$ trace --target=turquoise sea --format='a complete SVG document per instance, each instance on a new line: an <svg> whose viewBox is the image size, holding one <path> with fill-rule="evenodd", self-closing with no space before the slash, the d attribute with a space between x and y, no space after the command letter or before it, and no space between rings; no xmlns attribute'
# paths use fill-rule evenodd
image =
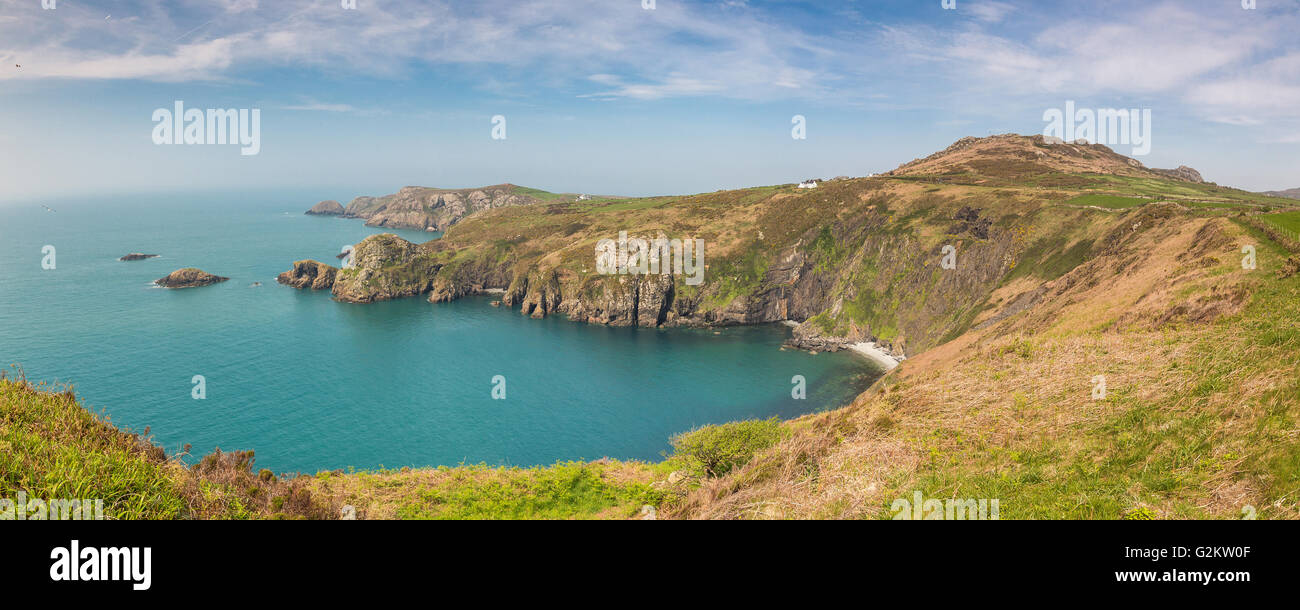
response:
<svg viewBox="0 0 1300 610"><path fill-rule="evenodd" d="M327 292L297 291L274 282L296 259L311 258L333 263L341 247L383 230L365 227L361 221L306 216L301 212L330 193L225 193L94 197L2 203L0 211L0 365L20 365L30 380L71 384L87 406L138 432L149 425L156 441L172 452L191 442L195 456L215 448L256 450L257 465L280 472L474 463L532 465L600 457L656 459L669 448L669 436L698 426L750 418L789 417L843 405L880 375L874 365L854 354L813 354L780 348L790 329L779 325L711 330L606 328L555 317L536 321L477 297L447 304L429 304L422 297L368 305L336 303ZM187 265L233 279L217 286L171 291L151 286L151 281ZM795 374L807 378L807 400L790 397ZM206 379L206 400L193 399L191 379L198 374ZM116 259L130 252L160 253L160 258L128 263ZM505 377L506 399L492 399L493 377ZM56 269L42 269L43 247L54 246ZM438 235L390 230L416 242Z"/></svg>

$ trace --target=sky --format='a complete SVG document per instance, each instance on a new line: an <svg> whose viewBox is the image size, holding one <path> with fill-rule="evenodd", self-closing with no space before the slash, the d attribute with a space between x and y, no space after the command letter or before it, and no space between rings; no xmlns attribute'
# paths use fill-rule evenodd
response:
<svg viewBox="0 0 1300 610"><path fill-rule="evenodd" d="M50 197L198 190L308 189L340 200L392 192L403 186L471 187L508 182L558 192L629 195L683 194L883 171L942 149L963 136L1045 132L1044 112L1064 107L1150 109L1152 149L1139 159L1150 167L1192 166L1212 181L1255 191L1300 187L1300 0L1175 0L1171 1L935 0L354 0L260 0L0 0L0 203ZM155 143L155 112L181 101L186 108L259 110L258 154L242 155L240 145L172 145ZM795 138L795 117L803 117L803 138Z"/></svg>

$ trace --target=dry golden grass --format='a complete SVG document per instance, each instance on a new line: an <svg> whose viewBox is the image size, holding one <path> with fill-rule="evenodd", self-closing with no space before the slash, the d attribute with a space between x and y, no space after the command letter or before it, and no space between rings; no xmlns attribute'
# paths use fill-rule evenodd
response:
<svg viewBox="0 0 1300 610"><path fill-rule="evenodd" d="M1010 134L957 142L951 147L932 156L906 164L894 171L895 175L939 175L954 172L973 172L984 176L1003 177L1022 177L1028 175L1052 172L1078 173L1082 172L1131 176L1160 177L1135 162L1102 146L1059 143L1043 145L1041 137L1030 137Z"/></svg>
<svg viewBox="0 0 1300 610"><path fill-rule="evenodd" d="M1296 517L1295 502L1261 496L1261 473L1243 474L1252 429L1265 425L1268 397L1290 382L1295 371L1255 354L1249 338L1213 320L1238 314L1247 301L1249 280L1233 253L1248 236L1227 220L1190 217L1177 210L1150 209L1131 212L1118 219L1104 253L1045 286L1045 297L1034 308L913 357L846 408L794 421L795 434L727 477L706 481L671 513L682 518L887 518L890 501L922 488L927 497L987 497L990 489L1002 489L1003 517L1120 517L1127 508L1150 507L1163 516L1236 516L1246 503L1269 503L1274 517ZM1207 351L1254 364L1224 371L1230 383L1204 391ZM1005 303L1014 295L1040 287L1022 277L997 295ZM1134 438L1154 444L1132 455L1115 448ZM1093 377L1105 375L1107 399L1093 400ZM1185 307L1208 298L1211 316ZM1190 422L1205 422L1205 432L1179 433ZM1043 482L1009 484L1029 471ZM1271 436L1294 440L1294 431L1280 430ZM1169 479L1182 483L1151 492Z"/></svg>

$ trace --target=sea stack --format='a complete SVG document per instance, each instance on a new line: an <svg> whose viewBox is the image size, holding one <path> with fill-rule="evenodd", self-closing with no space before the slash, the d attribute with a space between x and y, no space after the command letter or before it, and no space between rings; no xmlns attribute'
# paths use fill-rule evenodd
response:
<svg viewBox="0 0 1300 610"><path fill-rule="evenodd" d="M183 268L155 281L156 285L166 288L174 289L200 287L227 281L229 278L210 274L196 268Z"/></svg>
<svg viewBox="0 0 1300 610"><path fill-rule="evenodd" d="M130 253L119 258L119 261L123 261L125 262L143 260L157 257L160 255L154 254Z"/></svg>
<svg viewBox="0 0 1300 610"><path fill-rule="evenodd" d="M329 265L313 260L303 260L295 262L292 269L280 274L277 278L278 283L291 286L298 289L329 290L333 287L338 269Z"/></svg>
<svg viewBox="0 0 1300 610"><path fill-rule="evenodd" d="M314 206L305 213L308 215L342 215L345 211L344 207L337 201L331 200L326 200L319 203Z"/></svg>

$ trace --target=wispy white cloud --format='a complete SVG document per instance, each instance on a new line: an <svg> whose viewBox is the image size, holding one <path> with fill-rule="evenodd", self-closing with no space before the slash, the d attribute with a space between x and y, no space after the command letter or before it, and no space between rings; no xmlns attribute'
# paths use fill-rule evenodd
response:
<svg viewBox="0 0 1300 610"><path fill-rule="evenodd" d="M881 80L910 78L889 92L898 103L920 104L942 92L963 95L974 108L983 94L992 108L1011 98L1106 96L1173 99L1206 118L1240 125L1275 117L1300 118L1300 61L1293 34L1300 26L1296 12L1224 11L1216 3L1199 0L1128 5L1121 20L1111 11L1081 11L1067 22L1034 3L1008 0L963 0L958 7L973 19L887 25L869 22L851 29L834 23L795 24L744 2L658 2L655 11L642 10L640 3L599 0L484 0L480 2L361 3L357 10L342 10L336 3L307 0L208 0L141 0L136 11L104 22L102 12L74 2L48 14L35 3L0 0L10 18L0 20L0 56L14 57L25 69L0 71L0 79L140 79L160 81L207 81L239 78L243 71L282 67L314 69L341 76L405 78L426 67L456 66L476 72L475 87L504 95L521 78L561 86L574 95L596 100L719 97L762 100L813 99L852 105L880 100Z"/></svg>
<svg viewBox="0 0 1300 610"><path fill-rule="evenodd" d="M106 26L99 12L76 5L60 7L57 19L25 4L11 22L0 23L0 53L26 57L32 68L20 74L0 73L0 78L140 79L175 82L227 79L244 69L293 66L379 77L402 78L423 66L475 66L530 70L532 74L563 73L566 77L597 72L617 73L621 80L616 86L589 91L590 97L651 99L705 95L750 98L815 95L849 57L822 46L821 40L737 2L726 6L662 1L654 11L643 10L637 2L616 3L605 0L487 0L483 2L363 3L358 10L343 10L332 4L301 0L260 3L255 0L223 0L214 6L191 1L181 2L189 11L176 11L161 0L149 0L133 15L122 15Z"/></svg>
<svg viewBox="0 0 1300 610"><path fill-rule="evenodd" d="M1203 120L1244 127L1300 122L1300 55L1293 32L1300 31L1300 13L1293 11L1233 11L1212 3L1167 1L1129 8L1121 21L1106 13L1074 16L1066 24L1040 15L1041 29L1030 37L986 25L973 25L955 33L928 27L895 27L886 29L881 39L899 61L923 73L934 73L962 98L968 111L993 110L1018 101L1076 99L1108 100L1121 108L1137 103L1158 105L1163 111L1199 117Z"/></svg>
<svg viewBox="0 0 1300 610"><path fill-rule="evenodd" d="M356 108L348 104L334 104L312 101L306 103L282 106L281 109L295 111L311 111L334 112L355 112Z"/></svg>
<svg viewBox="0 0 1300 610"><path fill-rule="evenodd" d="M152 53L136 50L114 55L100 54L85 55L55 51L39 53L8 53L14 57L27 57L23 72L16 74L0 73L2 78L133 79L169 81L212 80L233 64L233 48L247 40L244 36L209 40L201 43L181 45L169 53Z"/></svg>
<svg viewBox="0 0 1300 610"><path fill-rule="evenodd" d="M985 1L977 0L973 0L962 4L960 7L971 12L974 17L982 22L991 23L1001 22L1008 14L1015 10L1014 6L1005 2L1001 2L989 0Z"/></svg>

